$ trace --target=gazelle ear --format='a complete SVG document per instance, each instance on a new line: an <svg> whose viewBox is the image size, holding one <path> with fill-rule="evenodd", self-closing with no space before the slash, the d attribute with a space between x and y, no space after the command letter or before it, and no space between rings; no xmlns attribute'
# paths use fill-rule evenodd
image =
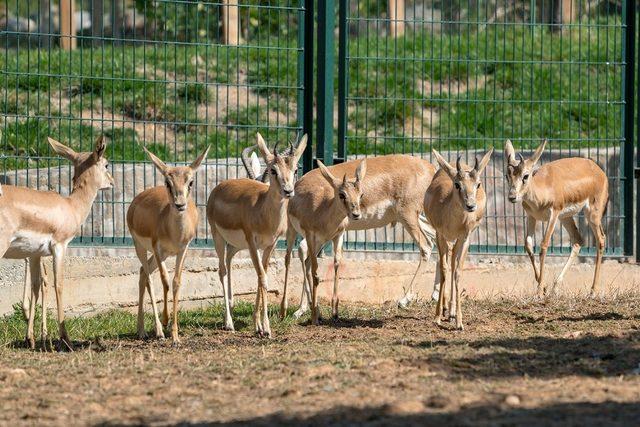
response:
<svg viewBox="0 0 640 427"><path fill-rule="evenodd" d="M437 150L433 149L432 150L433 156L434 156L441 169L443 169L452 180L453 180L457 173L456 169L447 162L440 154Z"/></svg>
<svg viewBox="0 0 640 427"><path fill-rule="evenodd" d="M367 168L366 159L363 159L358 166L355 173L356 179L356 185L360 185L366 175Z"/></svg>
<svg viewBox="0 0 640 427"><path fill-rule="evenodd" d="M293 163L297 163L304 152L306 148L307 144L308 138L307 134L304 134L295 150L294 158L295 162Z"/></svg>
<svg viewBox="0 0 640 427"><path fill-rule="evenodd" d="M95 143L94 154L95 160L98 160L103 157L106 150L106 143L103 135L101 135L96 139Z"/></svg>
<svg viewBox="0 0 640 427"><path fill-rule="evenodd" d="M532 165L535 165L539 160L545 148L548 141L545 139L538 147L535 151L534 153L529 159Z"/></svg>
<svg viewBox="0 0 640 427"><path fill-rule="evenodd" d="M515 151L511 141L508 138L506 142L505 141L504 154L505 162L505 166L512 165L515 163Z"/></svg>
<svg viewBox="0 0 640 427"><path fill-rule="evenodd" d="M490 160L492 154L494 150L493 146L483 157L480 162L476 169L478 175L482 174L482 173L488 164Z"/></svg>
<svg viewBox="0 0 640 427"><path fill-rule="evenodd" d="M254 177L256 177L260 175L261 171L261 165L258 156L253 152L252 151L250 158L250 166L251 170L253 173Z"/></svg>
<svg viewBox="0 0 640 427"><path fill-rule="evenodd" d="M265 162L269 163L273 160L274 156L270 153L262 135L258 132L256 135L256 139L258 148L262 155Z"/></svg>
<svg viewBox="0 0 640 427"><path fill-rule="evenodd" d="M332 174L324 164L321 160L316 160L317 163L320 171L322 175L332 186L332 187L336 188L340 185L340 181Z"/></svg>
<svg viewBox="0 0 640 427"><path fill-rule="evenodd" d="M194 171L196 171L201 165L201 164L206 157L210 148L210 145L206 147L206 149L191 163L190 168Z"/></svg>
<svg viewBox="0 0 640 427"><path fill-rule="evenodd" d="M162 174L166 176L166 173L168 168L166 164L160 159L155 155L152 153L143 145L142 147L145 152L155 166Z"/></svg>
<svg viewBox="0 0 640 427"><path fill-rule="evenodd" d="M74 150L48 136L48 141L51 146L56 153L61 156L75 163L78 158L78 154Z"/></svg>

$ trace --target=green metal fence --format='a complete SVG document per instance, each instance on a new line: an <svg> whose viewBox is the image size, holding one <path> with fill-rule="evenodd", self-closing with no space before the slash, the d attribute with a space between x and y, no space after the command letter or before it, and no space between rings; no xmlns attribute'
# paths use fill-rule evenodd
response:
<svg viewBox="0 0 640 427"><path fill-rule="evenodd" d="M62 2L50 0L10 0L0 3L0 16L4 16L0 36L1 49L0 68L2 79L0 86L0 176L11 183L67 193L70 187L69 163L60 160L49 148L45 137L51 136L79 150L88 150L96 136L104 132L109 142L108 154L117 183L113 191L99 196L76 244L126 244L130 242L125 225L125 211L135 194L160 181L139 146L144 143L168 162L188 162L209 143L212 147L206 167L200 174L196 200L202 219L196 244L207 244L208 233L204 212L207 195L219 181L245 173L237 157L243 148L255 142L255 133L258 129L270 143L293 140L302 128L304 7L300 0L282 0L271 4L260 1L234 2L183 0L107 0L73 1L76 28L72 37L78 47L72 50L64 50ZM224 39L225 8L238 15L236 45L228 44Z"/></svg>
<svg viewBox="0 0 640 427"><path fill-rule="evenodd" d="M557 1L434 1L396 2L341 0L339 4L341 15L339 88L338 157L357 157L396 153L410 153L431 158L430 149L434 147L454 160L459 154L468 160L492 147L498 149L484 179L489 198L486 219L475 233L471 249L476 252L506 253L523 252L525 217L522 209L506 200L502 150L504 141L509 137L517 148L530 153L545 137L551 141L543 162L566 156L586 156L598 162L608 174L611 197L605 222L608 255L632 254L633 248L632 198L633 190L633 101L627 106L629 92L633 93L633 64L627 64L626 44L634 40L635 32L627 33L627 22L636 20L633 6L629 21L625 14L634 3L590 2L573 0ZM388 227L385 231L349 233L346 247L388 250L414 248L400 227ZM551 242L555 253L569 249L569 235L559 228ZM584 221L580 220L583 235L593 238ZM388 10L394 5L405 4L404 11ZM630 81L625 81L626 71L631 73Z"/></svg>
<svg viewBox="0 0 640 427"><path fill-rule="evenodd" d="M459 154L468 159L492 146L498 149L484 179L489 196L488 215L472 240L475 253L511 253L523 251L524 211L505 200L501 150L506 137L527 153L545 137L552 143L543 161L580 154L595 159L608 174L611 198L605 223L608 255L630 255L633 250L633 54L635 3L580 0L468 0L464 1L314 0L251 1L143 0L7 0L0 3L0 133L0 181L65 192L70 188L69 165L51 153L45 139L49 135L77 149L87 149L101 132L109 138L109 156L118 187L100 196L76 244L129 244L124 213L135 193L160 181L138 145L143 142L167 161L187 162L207 144L211 144L210 158L200 175L196 199L202 218L196 245L210 245L203 207L210 190L221 180L245 174L237 157L259 129L269 142L293 140L301 131L312 132L315 156L330 162L391 153L410 153L429 158L431 146L453 159ZM347 234L346 249L416 250L399 226L379 230ZM74 4L76 28L72 36L61 38L60 5ZM559 229L552 242L555 253L568 249L568 236ZM224 22L237 12L236 39L231 41ZM313 166L313 149L303 157L306 171ZM61 49L73 38L78 46L72 50Z"/></svg>

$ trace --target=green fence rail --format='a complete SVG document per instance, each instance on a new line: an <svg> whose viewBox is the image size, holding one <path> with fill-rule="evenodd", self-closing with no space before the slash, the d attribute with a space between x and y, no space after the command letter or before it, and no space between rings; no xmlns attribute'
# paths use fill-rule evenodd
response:
<svg viewBox="0 0 640 427"><path fill-rule="evenodd" d="M455 0L356 0L221 1L171 0L7 0L0 4L0 181L65 192L70 188L70 166L52 153L45 141L49 135L77 149L87 149L100 132L108 136L111 167L118 184L113 191L101 194L75 244L117 245L130 243L125 225L126 207L136 193L160 181L139 146L142 142L169 162L187 162L208 143L213 146L199 179L196 201L201 213L201 224L195 245L210 246L204 211L207 194L219 181L245 174L238 157L259 129L270 143L293 140L302 132L312 133L314 146L304 156L305 171L312 167L314 154L327 162L392 153L409 153L429 158L432 146L453 159L460 153L468 160L492 146L498 149L484 179L490 197L486 219L473 237L473 251L484 253L522 253L525 221L522 208L506 202L501 152L506 137L527 153L545 137L551 141L543 162L566 156L587 156L598 162L608 174L611 197L605 222L608 255L630 255L633 251L633 166L635 1L597 2L578 0ZM413 241L398 226L347 234L346 249L414 251ZM75 7L73 35L61 37L61 4ZM569 245L568 236L559 228L552 243L554 253L563 253ZM591 235L582 219L580 225L591 246ZM232 37L225 22L234 22ZM72 38L77 48L65 50Z"/></svg>

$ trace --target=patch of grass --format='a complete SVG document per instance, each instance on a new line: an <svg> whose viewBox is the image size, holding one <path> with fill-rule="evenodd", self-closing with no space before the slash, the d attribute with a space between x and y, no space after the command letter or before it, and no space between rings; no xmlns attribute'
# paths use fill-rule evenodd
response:
<svg viewBox="0 0 640 427"><path fill-rule="evenodd" d="M137 315L131 312L120 310L111 310L92 316L80 316L69 318L65 323L70 336L73 341L95 341L103 339L137 339ZM224 308L222 304L214 304L207 308L191 310L180 310L178 317L179 326L181 334L195 334L204 329L213 329L222 330L224 325ZM26 325L20 305L16 303L13 313L0 318L0 347L21 345L26 335ZM233 312L234 324L238 332L253 332L253 304L239 300ZM290 316L283 320L279 320L279 306L273 305L269 307L269 315L273 333L282 334L296 322ZM55 309L47 312L47 322L49 334L54 339L58 337L58 326L56 320ZM154 326L153 316L150 312L145 314L145 330L149 332L153 331ZM36 337L39 338L42 312L38 306L35 323ZM289 314L294 313L292 308Z"/></svg>
<svg viewBox="0 0 640 427"><path fill-rule="evenodd" d="M176 92L178 97L182 99L187 102L194 102L200 104L205 103L209 101L210 95L208 89L204 83L186 83L178 88Z"/></svg>

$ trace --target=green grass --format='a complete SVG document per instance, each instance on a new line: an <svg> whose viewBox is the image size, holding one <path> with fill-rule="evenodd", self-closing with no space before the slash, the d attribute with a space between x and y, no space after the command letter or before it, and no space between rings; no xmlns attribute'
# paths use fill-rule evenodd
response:
<svg viewBox="0 0 640 427"><path fill-rule="evenodd" d="M74 341L96 341L100 339L137 339L137 314L121 310L112 310L92 316L78 316L67 319L66 324L70 338ZM181 334L193 334L202 329L215 329L222 330L224 325L224 308L222 304L212 304L209 308L179 311L178 320ZM16 303L13 313L0 318L0 347L22 345L26 334L26 322L23 317L21 307ZM239 300L233 312L234 325L238 332L253 332L253 304ZM290 315L283 320L278 319L279 306L273 305L268 309L273 334L278 334L290 327L296 322L291 315L295 309L290 310ZM48 335L54 339L58 338L58 328L54 309L47 314ZM147 312L145 316L145 330L149 333L153 331L153 316ZM40 336L41 312L38 307L35 323L35 333L38 340Z"/></svg>
<svg viewBox="0 0 640 427"><path fill-rule="evenodd" d="M349 38L348 153L375 154L398 152L429 152L431 142L436 140L440 149L462 149L491 145L500 146L504 137L511 137L516 145L547 138L559 146L594 146L617 145L622 133L622 36L617 17L597 17L562 32L562 38L542 27L506 26L496 25L447 33L408 31L404 37L393 39L378 35ZM287 119L280 126L296 126L298 52L293 35L278 40L272 36L252 42L252 47L235 48L217 45L198 46L177 44L79 49L73 52L24 50L0 57L0 69L6 71L0 82L0 113L17 119L8 119L0 137L0 168L9 169L26 167L24 152L38 157L49 153L45 137L52 135L75 147L88 147L99 130L99 123L86 119L88 110L100 118L102 110L128 121L155 123L174 133L176 142L149 141L150 135L105 122L106 133L113 139L110 155L114 161L144 160L137 144L142 141L162 147L168 159L183 160L200 150L206 142L214 145L210 158L233 156L252 141L248 132L274 122L270 115L278 113ZM237 93L234 98L219 86L226 84ZM438 117L430 123L422 117ZM608 24L597 28L586 25Z"/></svg>

